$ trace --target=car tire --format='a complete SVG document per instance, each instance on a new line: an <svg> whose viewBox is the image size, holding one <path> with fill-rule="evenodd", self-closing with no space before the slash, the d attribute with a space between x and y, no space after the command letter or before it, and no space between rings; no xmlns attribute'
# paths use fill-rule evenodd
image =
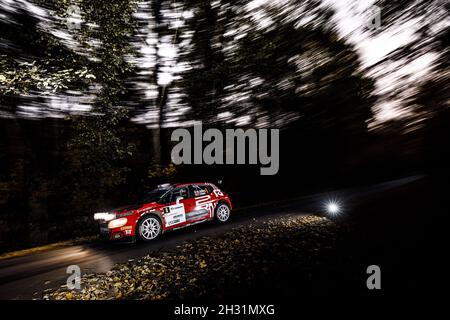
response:
<svg viewBox="0 0 450 320"><path fill-rule="evenodd" d="M148 215L141 219L138 225L137 232L139 239L143 241L148 242L152 241L158 238L162 232L162 225L161 220L157 217L153 215Z"/></svg>
<svg viewBox="0 0 450 320"><path fill-rule="evenodd" d="M228 221L230 217L231 211L230 207L225 203L224 204L223 202L218 204L215 210L215 219L220 223L224 223Z"/></svg>

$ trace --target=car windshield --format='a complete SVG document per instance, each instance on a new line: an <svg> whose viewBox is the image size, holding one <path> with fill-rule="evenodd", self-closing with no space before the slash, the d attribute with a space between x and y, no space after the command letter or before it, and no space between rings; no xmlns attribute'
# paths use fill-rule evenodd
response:
<svg viewBox="0 0 450 320"><path fill-rule="evenodd" d="M145 204L146 203L155 202L159 200L169 189L165 188L157 188L148 193L139 203Z"/></svg>

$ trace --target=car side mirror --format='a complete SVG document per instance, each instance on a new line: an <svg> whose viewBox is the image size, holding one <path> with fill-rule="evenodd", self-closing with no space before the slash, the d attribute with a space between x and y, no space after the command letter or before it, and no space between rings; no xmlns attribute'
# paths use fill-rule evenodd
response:
<svg viewBox="0 0 450 320"><path fill-rule="evenodd" d="M185 199L182 197L177 197L176 200L176 204L179 204L181 200Z"/></svg>

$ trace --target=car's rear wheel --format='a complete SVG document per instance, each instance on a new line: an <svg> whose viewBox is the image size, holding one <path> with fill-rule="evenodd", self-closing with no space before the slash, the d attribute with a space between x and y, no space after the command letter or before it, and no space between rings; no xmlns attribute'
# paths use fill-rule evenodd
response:
<svg viewBox="0 0 450 320"><path fill-rule="evenodd" d="M142 219L139 224L138 231L139 236L141 240L146 241L151 241L157 238L158 238L162 231L162 225L160 219L155 216L147 216Z"/></svg>
<svg viewBox="0 0 450 320"><path fill-rule="evenodd" d="M229 206L227 204L223 203L219 203L219 204L216 208L215 212L215 216L216 220L220 222L220 223L224 223L228 221L229 220L231 211Z"/></svg>

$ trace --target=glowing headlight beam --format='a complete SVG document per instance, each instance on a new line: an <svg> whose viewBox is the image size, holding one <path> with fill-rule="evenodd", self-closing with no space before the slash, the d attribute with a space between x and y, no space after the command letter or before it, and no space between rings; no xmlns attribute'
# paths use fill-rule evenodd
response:
<svg viewBox="0 0 450 320"><path fill-rule="evenodd" d="M121 218L113 220L108 223L108 228L111 229L112 229L124 226L127 222L127 218Z"/></svg>

